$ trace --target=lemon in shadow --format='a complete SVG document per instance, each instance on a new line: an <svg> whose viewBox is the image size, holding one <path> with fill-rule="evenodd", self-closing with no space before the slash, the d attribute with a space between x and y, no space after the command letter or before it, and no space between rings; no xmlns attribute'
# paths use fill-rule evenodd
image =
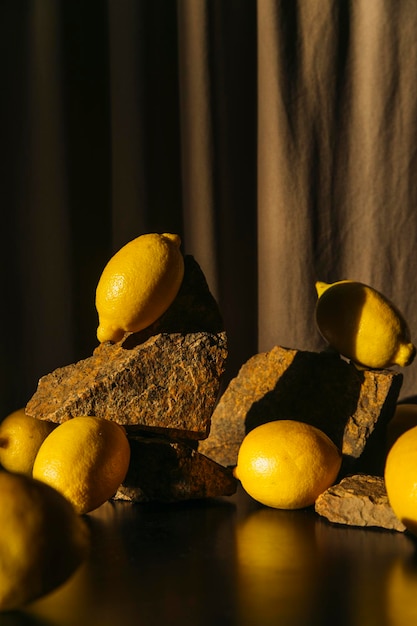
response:
<svg viewBox="0 0 417 626"><path fill-rule="evenodd" d="M10 611L23 607L31 601L45 595L63 584L75 571L87 556L90 543L90 533L84 520L78 516L69 501L54 489L43 483L21 474L16 474L0 470L0 491L1 495L0 520L0 611Z"/></svg>

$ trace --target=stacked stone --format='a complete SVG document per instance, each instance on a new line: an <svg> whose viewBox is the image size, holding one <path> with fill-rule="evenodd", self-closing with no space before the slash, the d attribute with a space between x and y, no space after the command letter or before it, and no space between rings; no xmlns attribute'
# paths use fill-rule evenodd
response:
<svg viewBox="0 0 417 626"><path fill-rule="evenodd" d="M207 437L210 428L211 416L218 397L227 356L227 340L218 306L210 292L202 270L192 256L186 255L185 260L185 271L183 283L177 298L164 315L144 331L126 334L120 342L113 344L109 342L100 344L91 356L76 363L60 368L41 378L35 393L26 406L26 413L39 419L61 423L76 416L91 415L115 421L126 429L132 450L130 470L114 497L134 501L174 501L191 498L213 497L233 494L237 487L231 470L204 456L197 450L198 440Z"/></svg>

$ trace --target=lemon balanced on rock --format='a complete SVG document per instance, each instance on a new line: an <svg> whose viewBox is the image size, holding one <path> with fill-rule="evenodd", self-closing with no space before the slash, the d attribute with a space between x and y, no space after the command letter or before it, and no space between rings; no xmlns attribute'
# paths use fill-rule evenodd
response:
<svg viewBox="0 0 417 626"><path fill-rule="evenodd" d="M137 332L151 325L169 308L179 291L184 275L184 259L180 250L181 240L177 234L165 233L149 233L142 235L127 243L109 260L100 277L96 291L96 306L99 318L97 337L100 342L109 341L117 342L123 338L125 332Z"/></svg>
<svg viewBox="0 0 417 626"><path fill-rule="evenodd" d="M46 484L24 475L0 470L0 492L1 496L0 517L0 611L10 611L23 607L28 603L50 592L62 584L72 575L88 554L89 544L89 531L84 519L77 515L70 502L59 493Z"/></svg>
<svg viewBox="0 0 417 626"><path fill-rule="evenodd" d="M319 281L316 284L318 299L316 306L316 322L319 331L328 343L342 355L360 366L375 369L382 369L397 365L403 367L411 364L417 351L411 340L408 326L402 314L393 303L377 290L360 282L349 280L342 280L331 284Z"/></svg>
<svg viewBox="0 0 417 626"><path fill-rule="evenodd" d="M342 455L340 451L330 438L321 430L309 424L294 420L282 420L270 421L257 427L247 433L240 446L234 475L241 483L245 491L255 500L269 507L283 509L297 509L307 507L313 504L318 496L334 483L341 467Z"/></svg>
<svg viewBox="0 0 417 626"><path fill-rule="evenodd" d="M96 509L113 496L127 475L130 459L130 445L123 427L112 421L93 416L79 416L70 419L57 426L42 444L35 459L33 470L33 477L47 483L65 496L73 505L76 511L81 515Z"/></svg>

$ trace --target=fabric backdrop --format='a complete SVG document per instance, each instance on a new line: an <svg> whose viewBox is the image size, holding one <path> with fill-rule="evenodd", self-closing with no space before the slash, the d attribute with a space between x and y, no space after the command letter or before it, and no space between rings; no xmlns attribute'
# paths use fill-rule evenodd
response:
<svg viewBox="0 0 417 626"><path fill-rule="evenodd" d="M325 346L314 325L315 282L352 278L373 285L396 303L408 320L415 342L417 338L417 293L414 274L417 265L416 164L417 130L417 2L411 0L10 0L0 2L1 131L2 283L0 374L0 410L3 415L28 402L42 374L90 355L97 343L94 292L101 271L112 254L131 238L148 231L180 233L184 253L195 255L222 310L229 341L228 377L234 376L245 359L278 345L318 351ZM417 362L404 370L403 399L417 394Z"/></svg>

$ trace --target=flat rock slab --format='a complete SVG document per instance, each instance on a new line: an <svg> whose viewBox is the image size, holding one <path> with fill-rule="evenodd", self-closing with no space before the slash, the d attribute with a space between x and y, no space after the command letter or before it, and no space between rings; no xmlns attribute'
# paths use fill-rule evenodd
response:
<svg viewBox="0 0 417 626"><path fill-rule="evenodd" d="M190 446L180 442L172 442L150 438L130 437L131 453L131 463L125 480L116 493L114 499L135 502L176 502L184 500L234 495L237 487L237 482L230 471L204 456Z"/></svg>
<svg viewBox="0 0 417 626"><path fill-rule="evenodd" d="M377 474L383 471L385 456L385 430L387 422L393 415L403 379L402 374L389 370L360 370L333 352L314 353L276 346L269 352L257 354L246 362L224 392L213 413L209 437L199 443L199 451L223 465L232 467L236 464L238 451L245 434L260 424L279 419L292 419L308 423L323 430L343 452L343 461L341 475L363 471Z"/></svg>
<svg viewBox="0 0 417 626"><path fill-rule="evenodd" d="M339 483L331 487L318 497L315 503L315 511L333 523L362 527L376 527L403 532L407 529L395 515L389 503L385 487L384 479L380 476L366 475L353 475L345 478Z"/></svg>
<svg viewBox="0 0 417 626"><path fill-rule="evenodd" d="M227 355L226 336L224 332L213 334L198 332L184 335L180 333L154 335L138 345L132 345L131 336L127 338L128 348L123 341L116 344L106 343L101 345L92 356L77 363L56 370L40 379L37 390L26 407L26 413L36 418L61 423L76 416L90 415L112 420L130 429L150 430L172 437L199 439L207 436L211 417L218 395Z"/></svg>

